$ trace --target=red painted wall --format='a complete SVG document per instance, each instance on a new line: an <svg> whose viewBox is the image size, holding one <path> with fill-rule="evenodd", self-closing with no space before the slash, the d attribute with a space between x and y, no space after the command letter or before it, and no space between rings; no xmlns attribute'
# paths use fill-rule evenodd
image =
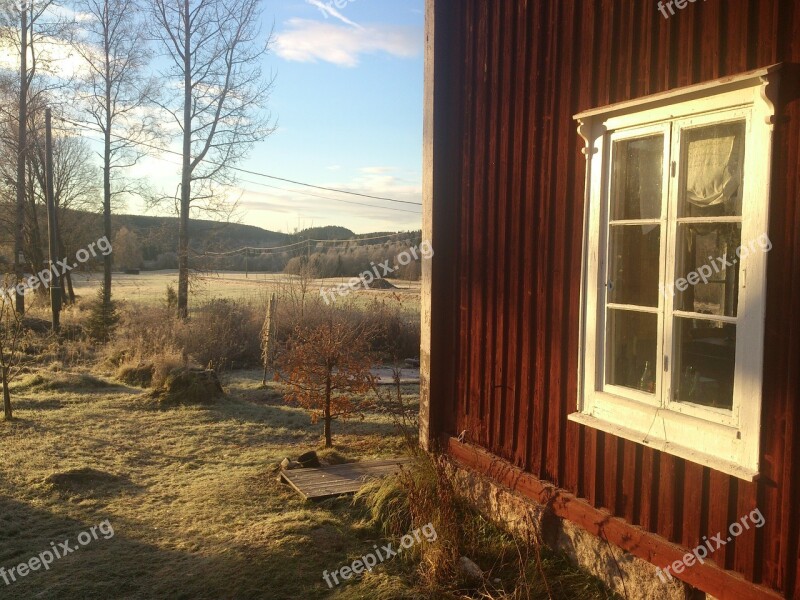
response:
<svg viewBox="0 0 800 600"><path fill-rule="evenodd" d="M448 265L434 285L434 311L439 310L432 350L438 368L432 375L433 421L441 434L459 434L529 472L669 540L692 548L758 506L767 520L764 528L748 531L714 554L720 565L800 600L800 439L795 434L800 422L800 113L798 70L800 63L800 0L708 0L694 3L665 20L652 0L438 0L435 50L437 131L435 173L440 174L435 203L453 215L441 237L453 246L435 251ZM738 73L780 62L791 63L782 78L784 121L777 126L770 233L774 246L769 255L762 458L762 480L752 484L567 421L576 404L580 281L585 163L572 115L586 109Z"/></svg>

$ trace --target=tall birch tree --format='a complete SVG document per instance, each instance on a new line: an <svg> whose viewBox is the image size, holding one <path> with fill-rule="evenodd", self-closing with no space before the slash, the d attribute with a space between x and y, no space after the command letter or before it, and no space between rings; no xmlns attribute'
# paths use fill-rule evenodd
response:
<svg viewBox="0 0 800 600"><path fill-rule="evenodd" d="M262 140L273 131L265 109L273 79L263 77L262 62L268 51L271 35L262 32L260 0L151 0L154 23L154 36L168 64L162 74L173 83L168 87L176 92L160 104L180 132L182 157L180 191L177 201L179 212L179 231L178 250L179 272L177 308L179 317L188 317L189 265L189 223L191 210L219 211L227 201L226 187L235 182L233 168L245 155L254 142Z"/></svg>
<svg viewBox="0 0 800 600"><path fill-rule="evenodd" d="M103 172L103 230L107 239L112 240L111 221L113 200L121 196L133 194L137 191L135 182L124 175L125 170L135 166L143 155L142 144L150 143L156 131L156 124L152 111L148 110L155 87L146 71L150 55L142 14L142 6L135 0L79 0L77 5L81 13L81 28L83 35L77 39L75 47L85 60L88 71L83 89L86 109L103 136L101 156ZM103 305L109 307L111 302L112 270L112 257L109 253L104 259Z"/></svg>

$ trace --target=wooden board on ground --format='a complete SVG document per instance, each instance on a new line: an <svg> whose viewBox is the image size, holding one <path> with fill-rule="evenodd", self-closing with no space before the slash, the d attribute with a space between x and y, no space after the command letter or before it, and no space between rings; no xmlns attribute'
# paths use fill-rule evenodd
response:
<svg viewBox="0 0 800 600"><path fill-rule="evenodd" d="M397 458L384 460L367 461L315 468L289 470L281 472L281 479L290 485L307 500L320 500L328 498L356 493L368 479L380 478L398 472L402 466L410 462L409 458Z"/></svg>

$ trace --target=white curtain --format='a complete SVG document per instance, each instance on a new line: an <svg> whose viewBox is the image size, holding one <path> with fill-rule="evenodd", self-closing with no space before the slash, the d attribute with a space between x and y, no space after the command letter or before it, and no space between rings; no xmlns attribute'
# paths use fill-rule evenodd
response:
<svg viewBox="0 0 800 600"><path fill-rule="evenodd" d="M714 137L706 137L689 141L687 151L687 191L686 198L688 202L700 208L704 208L724 203L729 204L735 197L737 204L741 202L741 164L743 145L739 136L728 125L714 129L724 134ZM730 207L735 215L739 212L738 207ZM738 124L734 126L741 130Z"/></svg>

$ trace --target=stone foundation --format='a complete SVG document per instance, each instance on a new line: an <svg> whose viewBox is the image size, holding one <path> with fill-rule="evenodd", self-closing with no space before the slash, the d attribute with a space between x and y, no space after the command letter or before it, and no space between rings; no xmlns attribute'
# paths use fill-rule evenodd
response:
<svg viewBox="0 0 800 600"><path fill-rule="evenodd" d="M656 573L656 567L593 535L569 521L557 517L543 506L512 492L506 488L481 475L458 466L453 466L453 473L457 490L487 518L510 532L545 543L550 547L567 555L572 562L604 582L607 587L628 600L702 600L711 597L678 580L663 583Z"/></svg>

